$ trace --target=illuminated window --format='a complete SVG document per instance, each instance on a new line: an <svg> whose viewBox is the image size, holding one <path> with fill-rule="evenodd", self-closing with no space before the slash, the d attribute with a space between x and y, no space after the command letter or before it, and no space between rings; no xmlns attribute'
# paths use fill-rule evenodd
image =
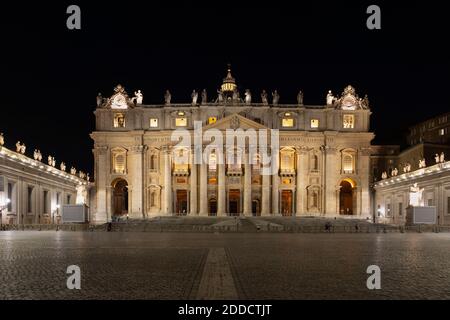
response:
<svg viewBox="0 0 450 320"><path fill-rule="evenodd" d="M311 128L319 128L319 120L317 119L311 119L311 123L310 124Z"/></svg>
<svg viewBox="0 0 450 320"><path fill-rule="evenodd" d="M183 117L177 117L175 121L175 125L178 127L183 127L187 126L187 118Z"/></svg>
<svg viewBox="0 0 450 320"><path fill-rule="evenodd" d="M211 153L209 157L208 170L214 172L216 172L217 168L217 157L215 153Z"/></svg>
<svg viewBox="0 0 450 320"><path fill-rule="evenodd" d="M126 172L126 150L125 150L121 148L117 148L113 150L112 151L112 160L113 166L112 164L113 173L118 174L125 174Z"/></svg>
<svg viewBox="0 0 450 320"><path fill-rule="evenodd" d="M217 117L209 117L208 120L208 124L213 124L217 122Z"/></svg>
<svg viewBox="0 0 450 320"><path fill-rule="evenodd" d="M285 150L281 151L281 158L280 167L281 171L287 172L291 172L295 170L295 166L294 162L295 160L295 156L294 151L288 150Z"/></svg>
<svg viewBox="0 0 450 320"><path fill-rule="evenodd" d="M158 119L156 118L150 118L150 127L154 128L158 127Z"/></svg>
<svg viewBox="0 0 450 320"><path fill-rule="evenodd" d="M350 114L347 114L343 115L343 128L346 129L350 129L354 128L354 115Z"/></svg>
<svg viewBox="0 0 450 320"><path fill-rule="evenodd" d="M125 126L125 118L124 114L120 113L116 113L114 116L114 128L124 128Z"/></svg>
<svg viewBox="0 0 450 320"><path fill-rule="evenodd" d="M282 121L282 127L293 127L294 125L294 119L290 118L283 118Z"/></svg>
<svg viewBox="0 0 450 320"><path fill-rule="evenodd" d="M343 153L342 158L342 169L344 173L353 173L354 169L354 156L348 153Z"/></svg>
<svg viewBox="0 0 450 320"><path fill-rule="evenodd" d="M439 135L442 136L445 134L445 130L444 129L440 129L439 131Z"/></svg>

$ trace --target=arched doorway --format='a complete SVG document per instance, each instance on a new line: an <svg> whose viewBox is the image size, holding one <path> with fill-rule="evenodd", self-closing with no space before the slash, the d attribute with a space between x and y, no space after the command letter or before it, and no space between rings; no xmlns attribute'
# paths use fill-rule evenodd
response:
<svg viewBox="0 0 450 320"><path fill-rule="evenodd" d="M231 217L232 216L239 216L240 214L240 190L238 189L230 189L228 194L229 200L228 210Z"/></svg>
<svg viewBox="0 0 450 320"><path fill-rule="evenodd" d="M352 215L356 214L356 201L355 192L354 187L355 189L355 184L353 180L349 179L344 179L346 180L341 181L340 186L339 207L339 211L340 215Z"/></svg>
<svg viewBox="0 0 450 320"><path fill-rule="evenodd" d="M112 184L113 190L113 216L120 217L128 214L128 184L125 179L120 179L120 178L115 180Z"/></svg>
<svg viewBox="0 0 450 320"><path fill-rule="evenodd" d="M217 214L217 200L215 198L211 198L209 201L209 216L216 216Z"/></svg>
<svg viewBox="0 0 450 320"><path fill-rule="evenodd" d="M252 215L255 216L259 216L261 215L260 210L260 203L259 199L254 199L252 202Z"/></svg>

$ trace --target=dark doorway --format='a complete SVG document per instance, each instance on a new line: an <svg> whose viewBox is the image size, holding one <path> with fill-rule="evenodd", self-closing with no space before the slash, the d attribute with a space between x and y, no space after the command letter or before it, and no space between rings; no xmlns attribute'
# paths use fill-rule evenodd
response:
<svg viewBox="0 0 450 320"><path fill-rule="evenodd" d="M212 216L216 216L217 214L217 200L214 198L213 198L209 200L209 215Z"/></svg>
<svg viewBox="0 0 450 320"><path fill-rule="evenodd" d="M281 195L281 214L284 216L292 216L292 208L293 202L292 191L290 190L282 190Z"/></svg>
<svg viewBox="0 0 450 320"><path fill-rule="evenodd" d="M354 193L352 184L348 181L342 181L340 185L341 186L340 191L340 206L339 211L341 215L353 215L354 209L353 211L354 206L353 199L353 193Z"/></svg>
<svg viewBox="0 0 450 320"><path fill-rule="evenodd" d="M187 190L177 190L176 193L176 211L177 215L186 215L188 211L188 195Z"/></svg>
<svg viewBox="0 0 450 320"><path fill-rule="evenodd" d="M123 179L118 179L114 181L112 185L113 189L113 215L118 217L129 214L128 213L128 186L127 182Z"/></svg>
<svg viewBox="0 0 450 320"><path fill-rule="evenodd" d="M252 215L255 216L260 216L260 201L256 199L252 201Z"/></svg>
<svg viewBox="0 0 450 320"><path fill-rule="evenodd" d="M236 189L233 189L229 190L229 210L230 216L239 216L240 214L240 190Z"/></svg>

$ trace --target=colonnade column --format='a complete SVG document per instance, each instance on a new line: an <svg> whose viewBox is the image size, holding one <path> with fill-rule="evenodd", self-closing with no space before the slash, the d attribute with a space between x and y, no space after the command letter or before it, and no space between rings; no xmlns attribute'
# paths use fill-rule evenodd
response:
<svg viewBox="0 0 450 320"><path fill-rule="evenodd" d="M261 168L262 176L262 192L261 197L262 195L261 204L261 216L269 216L270 214L270 179L271 175L269 173L271 172L267 172L265 171L269 171L270 168Z"/></svg>
<svg viewBox="0 0 450 320"><path fill-rule="evenodd" d="M172 204L172 180L171 163L170 150L165 150L164 153L164 192L165 208L164 212L166 215L170 215L173 213Z"/></svg>
<svg viewBox="0 0 450 320"><path fill-rule="evenodd" d="M278 151L277 149L276 154L272 153L272 204L272 214L274 215L278 215L279 213L279 160L279 149Z"/></svg>
<svg viewBox="0 0 450 320"><path fill-rule="evenodd" d="M251 167L249 159L249 155L247 152L244 157L244 206L243 214L246 216L251 216L252 214L252 208L251 189L252 188L251 181Z"/></svg>
<svg viewBox="0 0 450 320"><path fill-rule="evenodd" d="M189 215L196 215L198 214L197 205L197 193L198 195L197 188L197 166L195 163L194 154L193 149L190 156L190 170L190 211Z"/></svg>
<svg viewBox="0 0 450 320"><path fill-rule="evenodd" d="M208 209L207 205L208 199L207 191L208 193L207 180L207 164L203 162L205 161L202 158L202 162L200 165L200 196L199 194L200 202L199 215L203 216L207 216L208 214Z"/></svg>
<svg viewBox="0 0 450 320"><path fill-rule="evenodd" d="M306 180L308 176L307 159L307 152L304 148L300 148L297 153L297 161L296 184L296 215L299 216L305 213L305 209L307 200L306 195Z"/></svg>
<svg viewBox="0 0 450 320"><path fill-rule="evenodd" d="M226 214L226 205L225 207L226 202L225 197L226 197L225 186L225 170L224 157L223 159L219 159L218 170L218 186L217 211L217 215L220 216L225 216Z"/></svg>

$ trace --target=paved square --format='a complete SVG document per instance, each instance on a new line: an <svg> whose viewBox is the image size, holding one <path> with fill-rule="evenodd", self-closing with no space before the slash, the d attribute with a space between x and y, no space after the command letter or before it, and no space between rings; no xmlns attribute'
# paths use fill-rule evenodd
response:
<svg viewBox="0 0 450 320"><path fill-rule="evenodd" d="M450 299L450 234L415 233L401 234L262 234L149 233L53 232L0 232L0 299L242 299ZM66 286L66 268L70 265L78 265L81 269L81 290L68 290ZM381 290L368 290L366 286L368 265L378 265L381 269Z"/></svg>

